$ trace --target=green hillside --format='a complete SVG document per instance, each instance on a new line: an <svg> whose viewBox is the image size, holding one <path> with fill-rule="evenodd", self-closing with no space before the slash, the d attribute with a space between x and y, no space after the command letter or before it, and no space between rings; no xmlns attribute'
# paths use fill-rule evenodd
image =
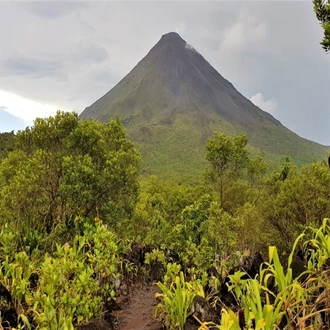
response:
<svg viewBox="0 0 330 330"><path fill-rule="evenodd" d="M257 107L236 90L232 84L221 76L194 48L189 45L176 33L170 33L163 36L160 40L129 74L122 79L114 88L81 113L80 118L92 118L105 122L117 116L121 118L127 130L128 135L137 145L142 155L144 172L156 174L161 177L179 180L199 181L198 177L205 166L204 153L205 141L216 131L234 135L245 132L249 140L249 149L252 154L260 154L271 164L277 164L285 156L289 155L298 166L326 157L326 147L299 137L281 124L277 119Z"/></svg>

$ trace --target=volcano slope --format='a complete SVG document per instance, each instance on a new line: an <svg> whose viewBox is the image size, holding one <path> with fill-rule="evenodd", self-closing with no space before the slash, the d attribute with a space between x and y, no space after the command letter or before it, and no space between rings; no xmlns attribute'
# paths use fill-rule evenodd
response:
<svg viewBox="0 0 330 330"><path fill-rule="evenodd" d="M129 138L135 142L143 157L143 172L149 174L155 174L162 178L169 178L181 181L198 181L206 165L204 158L206 139L213 136L214 131L222 132L231 135L245 132L249 140L249 149L252 155L259 154L268 162L274 165L279 163L283 156L290 156L298 166L325 158L327 147L300 137L285 127L276 119L256 106L236 90L232 84L221 76L192 46L186 43L177 33L172 32L162 36L160 40L149 52L116 86L81 113L80 119L91 118L104 122L119 115L126 128Z"/></svg>

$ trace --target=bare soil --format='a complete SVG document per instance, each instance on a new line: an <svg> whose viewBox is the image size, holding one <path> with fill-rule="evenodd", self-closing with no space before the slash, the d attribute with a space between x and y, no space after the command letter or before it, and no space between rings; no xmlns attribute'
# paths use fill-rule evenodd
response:
<svg viewBox="0 0 330 330"><path fill-rule="evenodd" d="M137 287L134 287L132 291L129 300L125 303L121 303L121 308L123 309L113 312L113 316L117 319L116 326L115 325L116 330L163 330L164 328L163 324L159 321L155 320L153 316L154 308L156 304L155 294L157 291L157 287L154 285L143 286L141 285Z"/></svg>

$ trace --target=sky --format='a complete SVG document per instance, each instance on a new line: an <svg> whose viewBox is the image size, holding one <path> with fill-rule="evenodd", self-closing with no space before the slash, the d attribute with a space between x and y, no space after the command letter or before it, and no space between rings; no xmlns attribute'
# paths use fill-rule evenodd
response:
<svg viewBox="0 0 330 330"><path fill-rule="evenodd" d="M330 54L326 55L320 45L323 32L314 14L311 1L211 1L181 1L148 1L144 2L52 1L0 1L0 131L12 131L32 124L35 117L47 117L55 114L57 110L81 112L113 87L140 61L165 33L176 31L203 56L222 76L228 80L246 97L262 109L270 113L284 125L302 137L330 146L330 63Z"/></svg>

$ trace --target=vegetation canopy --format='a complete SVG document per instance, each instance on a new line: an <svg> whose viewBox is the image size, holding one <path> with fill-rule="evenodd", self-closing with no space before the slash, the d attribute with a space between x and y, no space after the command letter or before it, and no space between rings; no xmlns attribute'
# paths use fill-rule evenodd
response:
<svg viewBox="0 0 330 330"><path fill-rule="evenodd" d="M33 226L41 225L49 231L56 225L77 215L88 217L101 217L105 222L113 223L131 215L134 209L138 193L138 185L137 178L139 171L140 157L133 144L126 139L123 127L118 119L112 120L106 124L101 124L91 120L80 121L75 113L58 112L56 116L45 119L36 119L34 125L18 133L15 139L15 150L9 154L7 158L2 161L0 167L0 217L18 225L27 221Z"/></svg>
<svg viewBox="0 0 330 330"><path fill-rule="evenodd" d="M319 20L324 31L324 36L322 41L321 42L322 47L326 52L330 52L330 1L328 0L313 0L314 10L315 13L318 20Z"/></svg>
<svg viewBox="0 0 330 330"><path fill-rule="evenodd" d="M75 113L58 112L54 117L36 120L33 126L10 137L0 164L0 297L5 303L0 306L1 318L14 327L41 329L72 329L113 312L116 296L120 302L122 281L139 279L156 281L160 290L154 315L163 319L167 329L184 329L193 314L203 327L214 327L220 329L288 329L295 325L319 322L315 315L321 315L328 293L328 274L325 267L329 254L329 221L324 219L330 214L330 171L327 162L313 163L298 170L289 156L285 157L276 169L270 170L261 155L251 157L246 134L231 136L217 132L205 143L205 161L209 166L200 185L185 185L179 182L164 181L154 176L139 176L140 157L132 142L127 139L119 118L103 125L89 119L80 121ZM209 304L211 309L200 319L198 303ZM322 289L322 302L314 299ZM268 254L269 260L263 263L263 256ZM309 282L300 282L300 278L307 278ZM253 251L260 257L252 259ZM325 319L322 324L330 325L329 321Z"/></svg>

